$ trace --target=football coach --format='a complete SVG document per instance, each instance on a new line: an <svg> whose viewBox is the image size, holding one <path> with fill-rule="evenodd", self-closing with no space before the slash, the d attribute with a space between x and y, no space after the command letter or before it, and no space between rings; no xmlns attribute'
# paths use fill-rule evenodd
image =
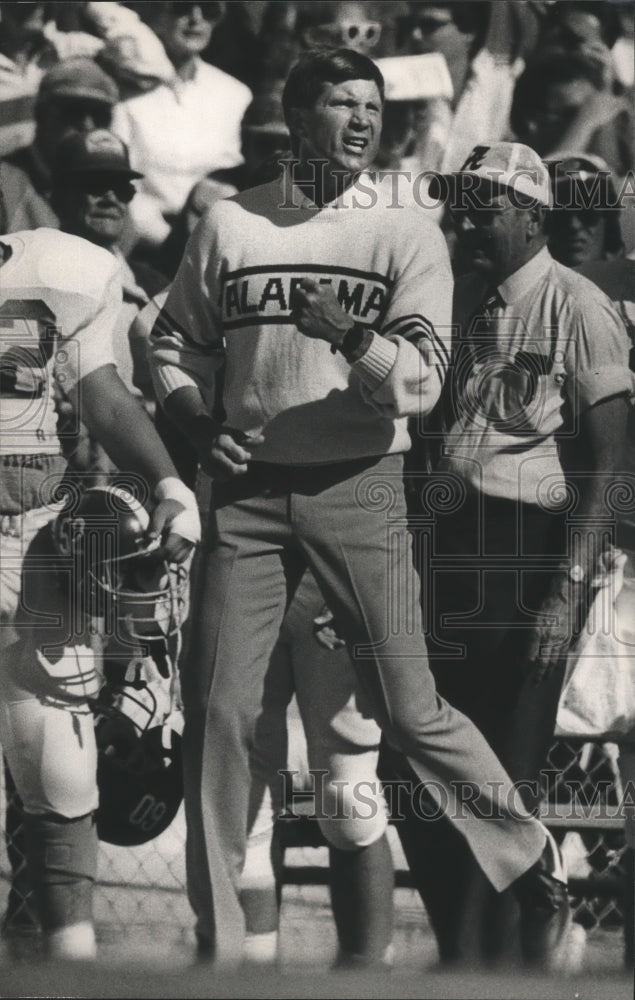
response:
<svg viewBox="0 0 635 1000"><path fill-rule="evenodd" d="M346 49L308 53L291 69L282 99L295 159L287 163L280 179L216 203L195 229L152 337L153 378L162 406L197 446L201 468L213 478L213 507L194 604L191 645L182 667L188 887L201 947L225 963L241 960L245 931L239 888L249 821L251 780L261 765L254 748L266 672L286 606L303 571L309 566L347 641L359 681L389 742L406 754L419 780L435 789L437 798L460 828L490 882L500 891L518 879L541 933L562 922L568 907L564 885L555 912L545 902L553 849L544 826L525 812L503 767L472 723L438 696L428 664L418 602L418 580L412 601L402 599L413 572L402 479L404 453L409 450L408 418L427 414L439 397L448 362L452 281L447 249L440 230L414 209L390 210L380 191L369 197L374 177L363 173L375 160L382 126L383 78L372 60ZM476 808L461 810L461 791L467 785L478 788ZM223 366L222 399L213 400L217 372ZM226 418L221 425L211 414L221 406Z"/></svg>

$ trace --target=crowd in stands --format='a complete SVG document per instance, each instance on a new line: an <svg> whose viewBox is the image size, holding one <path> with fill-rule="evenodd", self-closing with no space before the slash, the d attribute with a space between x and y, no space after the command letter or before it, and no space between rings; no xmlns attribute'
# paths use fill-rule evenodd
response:
<svg viewBox="0 0 635 1000"><path fill-rule="evenodd" d="M52 200L52 171L57 145L66 132L108 128L127 144L131 167L138 175L120 243L124 255L132 252L169 278L175 274L186 239L201 214L212 202L267 178L289 146L279 97L289 68L302 51L323 46L349 47L379 60L388 81L383 137L376 168L417 172L457 170L474 144L514 138L531 146L545 159L556 160L566 154L590 154L601 171L609 170L623 207L634 199L627 180L633 167L633 13L630 3L527 0L512 3L470 2L439 3L374 0L290 0L175 2L0 3L0 167L8 203L10 231L60 224ZM635 245L631 211L621 213L626 253Z"/></svg>

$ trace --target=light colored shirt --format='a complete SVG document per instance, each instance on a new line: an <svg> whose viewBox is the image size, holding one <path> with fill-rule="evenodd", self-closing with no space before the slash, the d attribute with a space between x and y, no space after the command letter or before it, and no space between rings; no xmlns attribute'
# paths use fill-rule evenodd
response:
<svg viewBox="0 0 635 1000"><path fill-rule="evenodd" d="M575 435L580 414L598 402L617 395L634 395L634 381L628 365L629 343L623 323L610 301L593 283L553 260L545 247L499 286L500 304L492 312L491 324L479 317L478 303L482 300L482 281L475 282L472 276L457 285L455 318L458 328L452 367L452 420L446 436L440 470L453 474L475 491L557 510L563 498L564 474L559 460L557 435Z"/></svg>
<svg viewBox="0 0 635 1000"><path fill-rule="evenodd" d="M243 84L216 67L197 59L195 75L187 82L177 77L172 84L162 84L152 90L121 103L114 110L112 130L128 144L133 168L144 174L144 178L136 182L137 194L130 207L131 217L139 238L153 245L159 245L169 234L170 225L165 216L174 216L181 212L193 186L209 173L242 164L240 129L244 113L251 100L251 91Z"/></svg>
<svg viewBox="0 0 635 1000"><path fill-rule="evenodd" d="M460 169L472 149L478 144L488 144L504 139L509 131L509 117L515 84L524 64L520 59L510 63L508 58L494 54L483 48L477 54L471 64L470 74L452 117L448 140L439 169L444 173Z"/></svg>
<svg viewBox="0 0 635 1000"><path fill-rule="evenodd" d="M22 67L0 52L0 157L4 157L16 150L29 145L33 140L35 133L34 109L36 95L44 70L34 61L28 62Z"/></svg>

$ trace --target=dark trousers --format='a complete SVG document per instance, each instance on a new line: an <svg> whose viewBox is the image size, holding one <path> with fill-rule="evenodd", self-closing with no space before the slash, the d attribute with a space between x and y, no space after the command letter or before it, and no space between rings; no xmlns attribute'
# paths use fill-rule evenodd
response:
<svg viewBox="0 0 635 1000"><path fill-rule="evenodd" d="M425 548L431 555L420 568L427 585L422 587L424 617L433 629L428 642L431 669L440 695L475 722L515 782L523 782L520 792L528 810L539 805L538 783L553 737L565 664L548 679L538 684L525 655L528 637L558 558L566 556L566 526L562 517L528 506L486 497L468 498L457 511L436 514ZM400 802L404 819L396 827L415 882L435 930L442 960L494 961L512 958L517 948L517 904L511 891L495 894L482 878L465 843L445 817L431 820L422 817L421 804L406 800ZM408 764L385 745L380 762L383 780L409 780Z"/></svg>

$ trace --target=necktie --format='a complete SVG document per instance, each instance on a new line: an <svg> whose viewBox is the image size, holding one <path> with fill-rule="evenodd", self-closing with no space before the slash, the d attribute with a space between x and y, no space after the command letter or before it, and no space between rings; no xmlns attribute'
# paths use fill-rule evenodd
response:
<svg viewBox="0 0 635 1000"><path fill-rule="evenodd" d="M494 335L496 330L496 311L504 306L503 300L497 288L495 288L487 293L478 312L475 315L478 333Z"/></svg>

